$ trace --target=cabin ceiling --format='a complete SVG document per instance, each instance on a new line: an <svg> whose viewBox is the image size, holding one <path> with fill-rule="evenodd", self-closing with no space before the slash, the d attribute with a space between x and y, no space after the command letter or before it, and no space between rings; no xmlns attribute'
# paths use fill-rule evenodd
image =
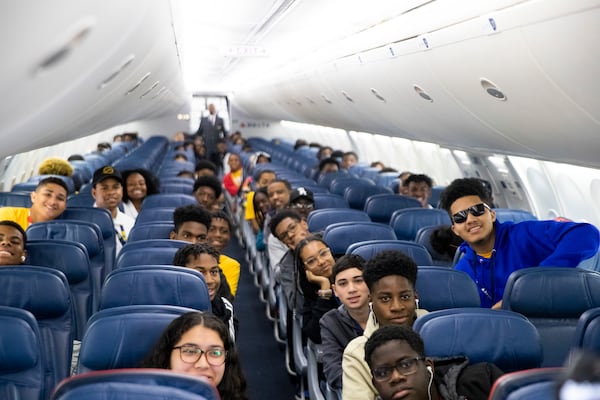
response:
<svg viewBox="0 0 600 400"><path fill-rule="evenodd" d="M7 144L0 151L3 156L76 138L132 121L188 113L192 94L227 94L232 100L234 117L244 114L256 119L289 120L414 139L461 149L474 149L600 167L600 127L600 82L595 75L600 68L596 39L600 34L600 0L571 2L556 0L371 1L239 0L59 0L48 2L29 0L4 0L0 6L2 22L0 29L4 60L0 84L3 100L0 110L0 140ZM498 89L506 94L504 102L486 93ZM10 140L21 135L28 140Z"/></svg>

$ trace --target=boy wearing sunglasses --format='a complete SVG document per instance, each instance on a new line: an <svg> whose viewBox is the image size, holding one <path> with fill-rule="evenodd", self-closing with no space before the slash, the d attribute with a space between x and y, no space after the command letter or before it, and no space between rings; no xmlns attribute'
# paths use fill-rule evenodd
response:
<svg viewBox="0 0 600 400"><path fill-rule="evenodd" d="M453 232L465 241L459 248L465 254L454 268L468 273L478 286L482 307L500 308L505 286L509 275L517 269L540 266L555 267L576 267L583 261L592 258L597 254L600 241L600 234L594 226L584 223L545 221L525 221L518 223L496 221L496 213L488 205L488 195L479 180L471 178L454 180L440 196L440 207L446 210L451 218Z"/></svg>

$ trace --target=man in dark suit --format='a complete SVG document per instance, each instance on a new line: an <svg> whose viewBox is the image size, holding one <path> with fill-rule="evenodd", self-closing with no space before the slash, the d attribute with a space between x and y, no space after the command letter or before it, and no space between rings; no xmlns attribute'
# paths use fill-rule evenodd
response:
<svg viewBox="0 0 600 400"><path fill-rule="evenodd" d="M209 104L208 109L209 111L209 115L201 118L199 127L196 133L196 135L203 137L205 142L206 152L209 157L218 150L216 144L219 139L223 139L227 137L227 133L225 129L223 119L217 115L214 104Z"/></svg>

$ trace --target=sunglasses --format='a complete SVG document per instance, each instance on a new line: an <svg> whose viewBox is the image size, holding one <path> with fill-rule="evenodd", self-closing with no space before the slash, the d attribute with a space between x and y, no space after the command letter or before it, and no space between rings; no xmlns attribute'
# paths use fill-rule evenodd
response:
<svg viewBox="0 0 600 400"><path fill-rule="evenodd" d="M486 209L490 209L485 203L481 203L472 206L466 209L460 211L451 216L454 223L459 224L464 223L467 219L469 213L474 216L478 217L484 214Z"/></svg>

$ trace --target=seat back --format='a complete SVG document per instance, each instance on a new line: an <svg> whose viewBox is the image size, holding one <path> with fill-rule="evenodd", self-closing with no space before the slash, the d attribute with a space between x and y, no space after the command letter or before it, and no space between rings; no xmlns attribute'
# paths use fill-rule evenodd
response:
<svg viewBox="0 0 600 400"><path fill-rule="evenodd" d="M348 202L341 195L337 195L332 193L314 193L315 209L336 208L349 208Z"/></svg>
<svg viewBox="0 0 600 400"><path fill-rule="evenodd" d="M136 224L141 224L153 222L173 222L173 214L176 207L151 207L140 211L136 219Z"/></svg>
<svg viewBox="0 0 600 400"><path fill-rule="evenodd" d="M471 363L486 362L494 363L505 372L539 367L542 361L542 352L539 335L534 325L521 315L510 311L473 308L455 308L444 310L434 311L420 317L414 322L413 329L422 336L425 346L425 352L427 357L447 357L459 355L464 355L468 357Z"/></svg>
<svg viewBox="0 0 600 400"><path fill-rule="evenodd" d="M205 281L201 273L190 268L172 266L144 265L118 269L110 273L102 287L100 309L132 305L170 305L191 308L201 311L211 311L210 299Z"/></svg>
<svg viewBox="0 0 600 400"><path fill-rule="evenodd" d="M544 400L554 398L556 388L554 386L564 372L562 368L534 368L536 369L523 370L505 374L496 380L490 392L489 400L505 400L509 399L520 400ZM528 397L522 397L527 393Z"/></svg>
<svg viewBox="0 0 600 400"><path fill-rule="evenodd" d="M29 193L9 192L0 192L0 207L17 207L30 208L32 204L31 201L31 197Z"/></svg>
<svg viewBox="0 0 600 400"><path fill-rule="evenodd" d="M374 186L374 183L360 178L357 178L347 174L337 177L330 182L329 187L329 191L334 194L341 195L343 196L344 193L347 188L354 185L370 185Z"/></svg>
<svg viewBox="0 0 600 400"><path fill-rule="evenodd" d="M87 193L82 190L79 194L74 195L70 195L67 200L67 208L72 207L93 207L95 200L91 193ZM84 185L81 189L89 187Z"/></svg>
<svg viewBox="0 0 600 400"><path fill-rule="evenodd" d="M114 269L116 252L116 241L114 224L110 213L107 209L94 207L68 207L61 216L61 219L68 220L78 220L91 222L98 225L102 234L103 244L104 242L105 267L105 275Z"/></svg>
<svg viewBox="0 0 600 400"><path fill-rule="evenodd" d="M173 231L174 227L172 220L171 222L153 222L140 224L136 223L131 230L129 235L128 242L132 242L141 240L156 239L168 239L171 231Z"/></svg>
<svg viewBox="0 0 600 400"><path fill-rule="evenodd" d="M10 307L0 306L0 356L0 398L5 399L34 400L46 399L45 390L51 390L45 386L44 375L44 358L42 351L41 334L34 316L26 310Z"/></svg>
<svg viewBox="0 0 600 400"><path fill-rule="evenodd" d="M412 208L417 208L421 207L420 202L414 198L392 193L385 193L381 194L375 194L366 199L364 207L364 210L369 216L373 222L389 223L392 215L397 209Z"/></svg>
<svg viewBox="0 0 600 400"><path fill-rule="evenodd" d="M417 265L431 265L431 257L425 248L418 244L409 241L391 240L370 240L372 241L357 242L350 245L345 253L350 254L356 254L361 256L366 260L370 259L380 252L386 250L395 250L403 252L414 260Z"/></svg>
<svg viewBox="0 0 600 400"><path fill-rule="evenodd" d="M523 210L516 209L498 208L494 208L494 212L496 213L496 217L498 221L503 222L511 221L512 222L518 222L530 220L537 220L537 217L532 214L531 212Z"/></svg>
<svg viewBox="0 0 600 400"><path fill-rule="evenodd" d="M582 349L585 351L592 351L596 353L600 353L600 306L586 311L582 314L577 323L572 347Z"/></svg>
<svg viewBox="0 0 600 400"><path fill-rule="evenodd" d="M363 210L366 202L368 198L374 195L381 194L393 194L391 189L386 187L377 186L373 184L361 184L359 185L352 185L347 188L346 189L343 194L344 198L347 200L350 207L356 209Z"/></svg>
<svg viewBox="0 0 600 400"><path fill-rule="evenodd" d="M82 244L73 242L53 239L54 240L29 240L27 243L27 263L30 265L38 265L55 269L61 271L67 279L69 286L73 303L75 323L75 339L81 340L87 321L92 313L92 303L93 291L91 278L90 263L86 248Z"/></svg>
<svg viewBox="0 0 600 400"><path fill-rule="evenodd" d="M388 225L370 222L363 222L355 221L353 222L344 222L332 224L326 227L323 234L323 239L329 246L335 255L346 253L347 248L352 244L362 241L373 240L395 240L396 238L392 228Z"/></svg>
<svg viewBox="0 0 600 400"><path fill-rule="evenodd" d="M318 178L318 184L329 189L332 182L336 179L340 177L344 177L345 178L350 177L352 176L345 171L337 171L339 172L334 172L328 173L323 175Z"/></svg>
<svg viewBox="0 0 600 400"><path fill-rule="evenodd" d="M173 263L174 256L179 249L175 247L160 247L156 248L152 247L150 248L134 248L130 249L124 253L119 254L116 267L117 269L134 266L147 264L162 265L172 265ZM145 243L147 240L143 240Z"/></svg>
<svg viewBox="0 0 600 400"><path fill-rule="evenodd" d="M453 258L445 254L440 253L434 249L431 243L431 237L434 231L440 227L438 226L427 226L419 229L414 240L417 243L424 246L432 257L433 265L446 266L451 266L452 264Z"/></svg>
<svg viewBox="0 0 600 400"><path fill-rule="evenodd" d="M35 318L38 324L41 337L44 365L45 384L46 388L52 388L69 375L71 362L73 334L74 330L73 313L69 288L67 280L62 272L45 267L20 265L18 266L7 266L0 268L0 285L3 289L0 298L0 305L18 308L29 311Z"/></svg>
<svg viewBox="0 0 600 400"><path fill-rule="evenodd" d="M328 226L335 223L356 221L357 222L369 222L371 221L368 215L362 211L348 208L327 208L325 209L318 209L310 212L307 218L308 228L310 232L318 232L323 230Z"/></svg>
<svg viewBox="0 0 600 400"><path fill-rule="evenodd" d="M50 240L57 239L75 242L84 245L87 251L90 262L90 266L92 286L92 311L96 311L99 303L99 296L102 283L106 275L105 270L104 242L100 228L95 224L87 221L65 220L54 220L51 221L33 224L28 227L27 232L28 239L33 240L49 239Z"/></svg>
<svg viewBox="0 0 600 400"><path fill-rule="evenodd" d="M197 204L196 199L192 195L182 194L162 193L160 194L155 194L147 196L144 200L142 204L142 211L144 208L165 207L174 207L174 208L190 204Z"/></svg>
<svg viewBox="0 0 600 400"><path fill-rule="evenodd" d="M416 208L408 208L395 211L390 220L390 225L393 227L397 237L402 240L415 240L418 230L427 226L451 225L450 218L445 210L438 209Z"/></svg>
<svg viewBox="0 0 600 400"><path fill-rule="evenodd" d="M161 369L126 369L117 371L102 371L74 376L64 381L57 387L50 400L104 400L109 398L113 400L148 399L167 400L219 400L219 395L215 387L203 380L192 376Z"/></svg>
<svg viewBox="0 0 600 400"><path fill-rule="evenodd" d="M118 307L100 310L91 317L81 344L77 369L78 373L111 369L132 368L137 367L152 348L171 321L187 312L198 311L182 307L161 305L136 305Z"/></svg>
<svg viewBox="0 0 600 400"><path fill-rule="evenodd" d="M502 305L503 309L514 311L526 316L536 327L540 335L544 353L543 367L558 367L564 364L573 341L577 324L580 317L586 310L600 306L600 274L594 271L577 268L551 268L535 267L515 271L509 276L505 289Z"/></svg>
<svg viewBox="0 0 600 400"><path fill-rule="evenodd" d="M470 307L480 307L480 299L477 286L473 280L465 272L444 267L430 266L419 266L418 271L416 285L416 290L419 295L420 305L424 310L433 311L453 308Z"/></svg>

